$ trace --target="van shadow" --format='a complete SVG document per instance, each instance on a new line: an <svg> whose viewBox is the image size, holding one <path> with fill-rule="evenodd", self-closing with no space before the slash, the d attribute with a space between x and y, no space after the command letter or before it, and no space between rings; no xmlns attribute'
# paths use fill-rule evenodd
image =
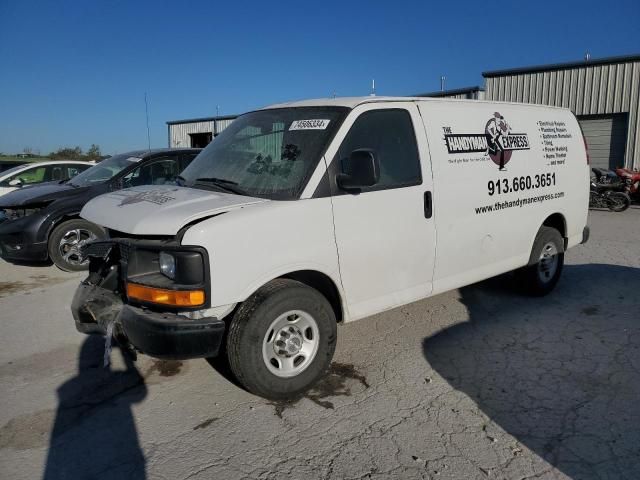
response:
<svg viewBox="0 0 640 480"><path fill-rule="evenodd" d="M571 478L639 478L640 469L640 269L603 264L567 265L561 280L552 294L543 298L527 298L509 289L510 277L505 276L461 289L462 301L468 309L470 321L447 329L423 341L424 354L429 364L456 389L468 395L491 420L531 450Z"/></svg>
<svg viewBox="0 0 640 480"><path fill-rule="evenodd" d="M127 354L122 355L126 367L124 371L114 371L109 367L103 367L104 337L93 335L87 337L80 350L77 375L60 386L57 391L59 402L51 435L44 476L44 480L63 479L146 479L145 459L139 442L131 406L142 401L148 393L143 378Z"/></svg>

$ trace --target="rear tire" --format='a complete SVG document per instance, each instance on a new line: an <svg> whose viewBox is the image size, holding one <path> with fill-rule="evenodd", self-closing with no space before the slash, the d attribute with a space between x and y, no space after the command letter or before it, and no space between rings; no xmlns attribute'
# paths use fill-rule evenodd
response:
<svg viewBox="0 0 640 480"><path fill-rule="evenodd" d="M546 226L542 226L535 238L530 259L536 262L520 269L517 272L522 289L528 294L534 296L543 296L551 292L555 287L559 279L562 272L564 261L564 241L558 230Z"/></svg>
<svg viewBox="0 0 640 480"><path fill-rule="evenodd" d="M82 219L72 219L62 223L55 228L49 236L48 247L49 257L57 267L64 271L74 272L88 269L89 264L87 259L81 262L80 252L80 248L89 241L100 240L107 237L106 232L99 226Z"/></svg>
<svg viewBox="0 0 640 480"><path fill-rule="evenodd" d="M610 210L614 212L620 212L624 211L629 208L631 202L629 197L627 194L620 192L611 192L607 197L607 205Z"/></svg>
<svg viewBox="0 0 640 480"><path fill-rule="evenodd" d="M295 398L312 386L327 371L335 351L337 331L337 323L333 309L325 297L316 290L296 281L287 279L277 279L262 287L239 307L231 322L227 339L227 354L231 370L241 384L252 393L269 399L278 400Z"/></svg>

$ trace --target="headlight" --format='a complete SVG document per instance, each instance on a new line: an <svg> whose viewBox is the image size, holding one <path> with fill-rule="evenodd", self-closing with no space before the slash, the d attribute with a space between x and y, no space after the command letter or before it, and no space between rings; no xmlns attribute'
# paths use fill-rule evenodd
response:
<svg viewBox="0 0 640 480"><path fill-rule="evenodd" d="M14 220L28 216L36 213L43 209L47 204L42 205L32 206L22 208L6 208L3 210L5 219L8 220ZM0 214L0 219L4 215Z"/></svg>
<svg viewBox="0 0 640 480"><path fill-rule="evenodd" d="M34 214L42 208L24 208L22 209L5 209L4 211L6 216L8 220L13 220L28 216Z"/></svg>
<svg viewBox="0 0 640 480"><path fill-rule="evenodd" d="M160 252L159 256L159 260L160 272L167 277L171 279L175 279L176 265L174 256L168 253L164 252Z"/></svg>

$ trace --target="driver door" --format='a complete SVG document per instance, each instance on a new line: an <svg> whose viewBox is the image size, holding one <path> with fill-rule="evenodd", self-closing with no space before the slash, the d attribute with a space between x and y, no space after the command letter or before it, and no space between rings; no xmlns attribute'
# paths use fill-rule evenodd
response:
<svg viewBox="0 0 640 480"><path fill-rule="evenodd" d="M412 102L398 102L380 107L377 103L365 104L355 109L342 127L336 139L340 146L334 156L329 171L332 185L335 231L341 278L346 295L351 320L363 317L426 297L431 293L435 250L435 235L434 220L426 207L431 207L432 178L426 136L417 107ZM380 180L376 185L362 189L359 193L345 192L336 185L335 176L341 172L351 153L357 149L371 149L380 164Z"/></svg>

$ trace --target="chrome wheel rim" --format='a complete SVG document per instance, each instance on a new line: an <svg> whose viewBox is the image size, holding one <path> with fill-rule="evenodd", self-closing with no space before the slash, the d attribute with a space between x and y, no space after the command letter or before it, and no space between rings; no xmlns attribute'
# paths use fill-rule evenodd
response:
<svg viewBox="0 0 640 480"><path fill-rule="evenodd" d="M309 313L299 310L294 310L283 313L275 319L268 328L264 337L262 349L264 363L269 371L276 376L284 378L296 376L305 370L312 362L316 356L319 344L319 330L316 321Z"/></svg>
<svg viewBox="0 0 640 480"><path fill-rule="evenodd" d="M540 279L544 284L552 280L558 268L558 250L555 244L550 242L545 244L540 255L538 263L538 274Z"/></svg>
<svg viewBox="0 0 640 480"><path fill-rule="evenodd" d="M87 243L97 239L97 236L89 230L80 228L67 231L60 240L58 248L60 255L65 262L72 265L85 265L89 260L82 257L81 248Z"/></svg>

